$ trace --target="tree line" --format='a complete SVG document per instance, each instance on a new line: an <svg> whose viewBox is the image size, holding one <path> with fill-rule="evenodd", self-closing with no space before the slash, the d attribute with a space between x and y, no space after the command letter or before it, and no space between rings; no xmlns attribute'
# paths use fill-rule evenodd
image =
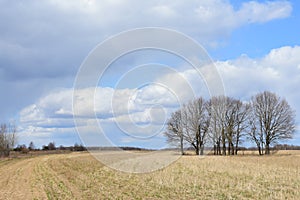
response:
<svg viewBox="0 0 300 200"><path fill-rule="evenodd" d="M10 123L8 124L1 124L0 127L0 157L9 157L11 151L19 152L23 154L27 154L31 151L52 151L56 150L69 151L86 151L87 149L86 147L81 144L76 143L72 146L65 146L61 145L57 147L54 142L49 142L48 145L43 145L41 149L36 147L33 142L32 140L27 147L25 144L20 145L20 144L16 146L17 141L17 137L16 134L17 130L15 125L14 123Z"/></svg>
<svg viewBox="0 0 300 200"><path fill-rule="evenodd" d="M291 139L295 131L295 112L284 98L279 97L277 94L267 91L252 96L250 102L243 102L237 99L231 97L223 96L212 97L209 101L201 97L185 104L179 109L172 113L167 123L167 127L164 134L167 138L167 142L172 145L179 146L183 155L185 147L193 147L197 155L203 155L205 147L212 148L215 155L234 155L238 154L239 147L243 142L248 141L256 144L259 155L270 154L271 145L275 145L282 140Z"/></svg>
<svg viewBox="0 0 300 200"><path fill-rule="evenodd" d="M49 142L48 145L43 145L41 149L35 147L34 143L31 141L27 147L25 144L19 145L15 148L12 150L17 151L23 153L27 153L30 151L41 151L39 150L46 151L60 150L79 151L86 151L87 149L86 147L81 144L79 144L75 143L74 146L65 146L61 145L57 147L55 144L55 142Z"/></svg>

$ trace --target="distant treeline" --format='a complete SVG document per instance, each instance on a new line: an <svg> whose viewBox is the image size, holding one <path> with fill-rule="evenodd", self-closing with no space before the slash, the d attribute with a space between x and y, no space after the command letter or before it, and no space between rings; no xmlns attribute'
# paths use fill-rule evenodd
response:
<svg viewBox="0 0 300 200"><path fill-rule="evenodd" d="M84 145L75 143L73 146L65 146L61 145L57 147L55 144L55 142L51 142L47 145L43 145L42 148L36 148L33 142L29 142L31 143L27 146L25 144L19 145L15 148L13 150L17 152L26 153L27 153L30 151L52 151L56 150L65 151L88 151L86 150L93 151L100 151L98 150L105 151L114 151L118 150L135 151L153 151L153 149L149 149L137 147L123 146L125 147L95 147L97 146L91 147L85 147Z"/></svg>
<svg viewBox="0 0 300 200"><path fill-rule="evenodd" d="M119 150L132 151L155 151L155 149L151 149L136 147L125 146L121 147L86 147L81 144L76 143L72 146L65 146L61 145L58 147L56 147L54 142L51 142L47 145L43 145L41 149L39 148L35 148L35 147L32 141L28 146L28 147L24 144L22 145L18 145L16 148L12 149L17 152L25 153L25 154L31 151L53 151L57 150L62 151L88 151L86 150L93 151L115 151ZM300 150L300 146L294 145L282 144L278 144L270 148L270 150ZM256 151L258 147L239 147L238 151ZM184 149L185 151L194 150L194 147L191 146ZM214 147L205 147L206 152L207 151L212 151ZM162 149L165 150L177 150L177 148L165 148L167 149Z"/></svg>
<svg viewBox="0 0 300 200"><path fill-rule="evenodd" d="M97 151L101 150L102 151L113 151L118 150L133 151L153 151L153 149L149 149L137 147L132 147L126 146L124 147L87 147L87 150L93 151Z"/></svg>
<svg viewBox="0 0 300 200"><path fill-rule="evenodd" d="M30 151L52 151L56 150L71 151L86 151L87 149L86 147L81 144L77 144L76 142L73 146L65 146L61 145L58 147L56 147L54 142L51 142L47 145L43 145L41 149L40 148L36 148L33 142L30 142L30 143L27 148L27 146L25 144L19 145L15 148L12 150L23 153L27 153Z"/></svg>
<svg viewBox="0 0 300 200"><path fill-rule="evenodd" d="M276 151L277 150L300 150L300 146L296 145L282 144L276 144L278 145L274 145L273 147L270 147L270 150ZM251 147L245 148L247 147L241 147L240 150L257 150L257 147Z"/></svg>
<svg viewBox="0 0 300 200"><path fill-rule="evenodd" d="M283 144L280 144L276 145L272 148L275 150L300 150L300 146L294 145Z"/></svg>

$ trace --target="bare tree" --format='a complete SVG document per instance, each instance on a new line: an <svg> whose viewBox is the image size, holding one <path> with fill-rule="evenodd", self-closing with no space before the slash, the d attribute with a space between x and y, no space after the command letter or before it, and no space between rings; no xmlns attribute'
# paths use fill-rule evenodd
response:
<svg viewBox="0 0 300 200"><path fill-rule="evenodd" d="M56 147L54 142L50 142L48 145L48 149L51 150L56 150Z"/></svg>
<svg viewBox="0 0 300 200"><path fill-rule="evenodd" d="M234 155L238 153L239 146L245 136L248 135L247 139L254 141L257 146L260 155L270 153L270 144L276 144L279 140L292 138L295 128L295 114L285 99L282 99L275 94L270 92L264 92L256 95L252 98L250 103L244 103L239 100L224 96L212 97L207 103L203 98L199 98L186 104L179 110L173 113L168 123L168 129L165 134L170 143L174 142L181 145L181 150L183 154L183 146L184 142L188 143L194 148L197 155L203 154L205 144L209 138L213 145L215 155Z"/></svg>
<svg viewBox="0 0 300 200"><path fill-rule="evenodd" d="M30 151L35 150L35 146L33 142L34 141L31 141L28 147L28 148Z"/></svg>
<svg viewBox="0 0 300 200"><path fill-rule="evenodd" d="M183 156L184 152L184 146L183 129L182 118L181 114L181 110L178 110L173 113L172 114L170 119L168 120L167 125L167 129L165 133L164 134L167 138L167 142L171 144L179 144L180 146L181 153Z"/></svg>
<svg viewBox="0 0 300 200"><path fill-rule="evenodd" d="M220 145L221 141L221 137L220 133L221 127L218 118L218 114L217 107L215 99L210 99L207 106L208 112L211 120L209 130L209 137L213 143L214 155L220 155L221 153Z"/></svg>
<svg viewBox="0 0 300 200"><path fill-rule="evenodd" d="M249 125L248 122L249 119L250 105L249 103L243 103L240 101L236 101L237 110L236 119L235 138L235 154L237 155L239 149L239 145L242 141L241 140L242 137L246 135L247 129Z"/></svg>
<svg viewBox="0 0 300 200"><path fill-rule="evenodd" d="M190 145L194 148L197 155L204 155L204 146L206 142L210 124L209 114L208 114L205 100L202 98L198 98L197 100L191 101L187 104L186 104L179 110L173 113L167 124L167 129L164 134L167 138L167 142L172 144L180 144L182 154L184 153L183 149L184 143L188 143Z"/></svg>
<svg viewBox="0 0 300 200"><path fill-rule="evenodd" d="M249 120L248 118L249 127L248 125L249 129L248 135L250 139L251 140L256 144L259 154L259 155L263 155L264 141L264 136L263 132L258 130L258 123L256 119L255 114L254 115L253 110L251 110L249 114Z"/></svg>
<svg viewBox="0 0 300 200"><path fill-rule="evenodd" d="M226 101L227 101L226 97L222 96L217 96L219 97L212 97L209 102L208 104L209 106L208 110L210 117L211 122L209 123L211 124L210 129L210 137L212 140L214 144L214 154L217 155L222 155L220 154L226 155L226 129L225 131L226 126L225 121L226 109ZM222 146L222 152L221 149L221 144Z"/></svg>
<svg viewBox="0 0 300 200"><path fill-rule="evenodd" d="M195 149L197 155L201 154L202 155L203 155L204 147L206 141L209 125L210 120L208 118L208 113L207 113L205 100L203 98L199 98L195 100L190 102L189 102L185 108L185 110L187 118L186 134L184 135L186 139L186 141L190 143Z"/></svg>
<svg viewBox="0 0 300 200"><path fill-rule="evenodd" d="M1 124L0 129L0 156L9 156L11 149L15 146L17 138L16 137L16 131L17 131L16 127L14 123L9 123L8 125L6 124Z"/></svg>
<svg viewBox="0 0 300 200"><path fill-rule="evenodd" d="M270 154L270 145L284 139L291 139L295 131L295 113L285 99L280 98L276 94L266 91L256 95L252 97L251 104L253 115L251 125L253 130L250 134L254 142L259 143L260 146L259 149L261 155L263 151L263 146L265 146L265 154Z"/></svg>
<svg viewBox="0 0 300 200"><path fill-rule="evenodd" d="M226 129L226 135L228 142L228 154L232 155L237 154L239 145L241 141L242 136L244 136L244 132L246 129L248 125L247 121L248 117L248 114L250 107L248 104L244 104L239 100L227 97L226 100L225 124Z"/></svg>
<svg viewBox="0 0 300 200"><path fill-rule="evenodd" d="M228 143L228 155L233 154L234 154L234 138L236 121L237 109L236 104L236 100L235 100L231 98L226 98L225 100L224 98L226 104L225 117L224 124L226 133L225 133Z"/></svg>
<svg viewBox="0 0 300 200"><path fill-rule="evenodd" d="M237 154L239 145L242 141L241 139L245 134L247 125L248 125L247 121L249 109L249 105L242 102L233 98L228 97L224 96L219 96L211 98L208 104L208 109L211 121L210 124L210 137L214 145L214 155L226 155L226 148L228 153L232 155Z"/></svg>
<svg viewBox="0 0 300 200"><path fill-rule="evenodd" d="M184 127L184 137L185 141L186 141L193 146L197 155L203 155L204 153L204 146L206 142L208 132L210 123L209 115L208 114L205 100L203 98L199 98L195 100L190 102L185 106L184 105L182 113L183 111L184 121L183 119Z"/></svg>

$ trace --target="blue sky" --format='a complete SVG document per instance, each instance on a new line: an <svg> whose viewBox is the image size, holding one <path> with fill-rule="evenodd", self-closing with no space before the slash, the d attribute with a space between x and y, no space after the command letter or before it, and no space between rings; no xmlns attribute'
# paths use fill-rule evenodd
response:
<svg viewBox="0 0 300 200"><path fill-rule="evenodd" d="M268 53L271 49L277 48L283 46L292 46L299 45L299 38L300 28L297 24L300 17L300 2L296 1L289 1L293 9L289 17L279 20L274 20L264 24L259 23L247 25L233 31L230 37L226 42L228 45L210 52L211 56L215 57L215 59L219 59L223 60L228 59L234 59L242 54L246 54L252 58L259 58ZM232 1L232 3L239 2L237 1Z"/></svg>
<svg viewBox="0 0 300 200"><path fill-rule="evenodd" d="M48 0L44 1L8 1L0 0L0 89L2 93L0 100L1 109L0 122L17 121L19 132L19 144L28 144L32 140L38 146L54 141L59 145L69 145L82 142L79 138L88 135L89 141L83 141L88 144L97 144L104 139L91 132L98 129L100 124L107 136L117 145L132 145L159 148L165 146L162 136L150 137L153 133L159 132L163 121L178 103L177 95L188 100L189 94L183 86L183 81L188 81L200 95L208 96L203 80L184 62L177 57L164 52L147 50L135 52L122 57L112 64L101 79L97 89L87 88L78 92L87 106L79 109L84 118L80 118L79 130L83 131L83 135L78 136L73 118L72 102L74 81L83 61L96 46L111 36L130 29L146 27L158 27L176 30L192 38L205 48L218 70L223 81L226 94L247 101L253 94L266 90L270 90L287 99L296 112L297 126L300 122L300 94L297 87L300 83L300 46L299 42L300 28L300 1L229 1L223 0L185 1L152 1L146 2L134 0L128 1L95 1L91 0L69 1ZM95 91L95 112L100 120L94 121L95 115L87 109L90 102L84 96ZM176 95L160 85L142 84L145 80L173 85ZM294 139L288 142L300 145L299 127ZM116 111L112 112L110 98L117 97L115 104ZM138 77L134 83L126 82L126 77ZM120 128L131 135L122 134ZM147 71L146 67L159 69ZM149 76L144 78L145 69ZM172 74L172 69L177 71ZM142 135L143 139L137 139Z"/></svg>

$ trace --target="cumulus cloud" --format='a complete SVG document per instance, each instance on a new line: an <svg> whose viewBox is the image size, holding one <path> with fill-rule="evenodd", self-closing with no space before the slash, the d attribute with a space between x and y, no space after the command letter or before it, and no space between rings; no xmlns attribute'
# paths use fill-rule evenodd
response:
<svg viewBox="0 0 300 200"><path fill-rule="evenodd" d="M94 44L98 42L111 34L131 28L150 26L158 26L172 28L181 31L199 39L202 38L200 42L205 42L207 39L214 40L221 35L229 33L238 27L250 23L261 23L273 20L287 17L291 14L292 8L291 4L286 1L258 2L254 1L243 3L241 7L236 9L231 5L229 1L217 0L208 0L200 1L194 0L187 3L179 0L157 1L153 1L147 2L135 0L123 1L113 1L108 0L98 1L65 1L49 0L40 2L30 1L25 4L21 3L11 2L1 3L1 7L6 9L0 15L3 28L0 33L1 37L1 44L7 45L12 52L29 52L20 54L28 56L32 54L41 56L52 55L60 56L56 52L65 53L72 48L77 47L83 47L85 42L91 44L90 40L94 40ZM13 15L16 11L19 15ZM74 55L74 50L70 54Z"/></svg>
<svg viewBox="0 0 300 200"><path fill-rule="evenodd" d="M287 99L293 108L293 109L297 110L297 116L300 116L299 112L300 108L298 104L299 100L298 90L298 86L300 83L300 71L299 67L300 61L300 46L289 46L283 47L271 50L266 56L258 59L251 59L244 55L234 60L225 61L216 63L224 82L226 90L226 94L230 96L234 96L244 100L249 98L254 94L266 90L274 91L279 95ZM300 123L299 117L296 122Z"/></svg>
<svg viewBox="0 0 300 200"><path fill-rule="evenodd" d="M107 145L103 135L104 134L114 142L118 142L119 137L125 134L123 138L128 135L138 138L143 138L152 136L160 133L167 118L177 99L165 88L155 84L133 89L94 88L86 88L76 92L75 101L73 101L73 88L56 90L41 98L35 104L25 107L20 113L20 131L22 136L34 138L40 134L40 139L47 137L52 138L56 135L62 137L68 133L76 134L76 127L84 143L88 145L96 145L95 141L99 141L103 145ZM77 108L75 114L72 109L72 106ZM90 99L91 93L94 99ZM77 120L75 124L73 117Z"/></svg>
<svg viewBox="0 0 300 200"><path fill-rule="evenodd" d="M25 2L16 1L0 1L0 22L1 26L0 35L0 58L1 62L0 77L0 89L7 91L7 98L0 98L0 104L7 105L3 112L4 117L20 108L12 104L17 104L22 107L38 99L40 94L58 87L71 87L78 68L85 57L94 46L113 34L132 28L150 26L170 28L181 31L193 37L206 46L218 46L218 40L229 35L235 29L249 23L262 23L281 18L288 17L291 13L291 5L288 1L254 2L244 3L239 7L234 7L229 1L217 0L207 0L203 1L193 0L188 3L180 0L156 1L141 1L137 0L119 1L104 0L100 1L86 0L74 1L60 1L56 0L34 1L29 0ZM20 93L23 97L23 102L16 102L15 98ZM61 110L58 114L65 111Z"/></svg>
<svg viewBox="0 0 300 200"><path fill-rule="evenodd" d="M20 115L20 123L24 126L28 127L53 128L57 127L64 128L74 127L73 118L74 117L79 119L80 125L84 126L88 125L88 119L98 119L104 122L111 122L116 121L122 123L130 123L143 124L153 122L158 123L166 119L161 119L163 108L174 107L174 105L178 105L176 97L165 88L154 84L145 87L133 89L123 89L103 88L99 87L82 89L76 92L75 101L73 98L73 89L63 89L51 92L51 93L41 98L34 104L28 106L21 110ZM72 106L76 107L76 113L73 112ZM89 99L90 95L94 97L94 99Z"/></svg>
<svg viewBox="0 0 300 200"><path fill-rule="evenodd" d="M25 3L17 1L0 1L0 53L0 90L5 92L5 98L0 98L0 104L5 105L0 116L6 118L19 111L21 128L24 134L42 133L48 136L55 133L64 134L74 131L72 103L72 89L53 89L62 87L71 88L78 68L83 60L91 49L100 42L112 35L128 29L147 26L164 27L181 31L191 36L206 47L218 46L221 40L228 37L233 31L242 26L255 23L264 23L290 16L292 11L291 3L284 1L251 1L234 6L230 1L218 0L193 0L188 3L180 0L159 1L119 0L112 1L108 0L98 1L91 0L69 1L48 0L44 1L29 1ZM162 110L157 107L151 108L151 106L161 105L169 111L178 105L178 101L185 101L191 98L191 92L186 80L190 83L195 94L209 94L205 84L212 85L215 76L211 72L208 67L201 70L205 77L201 77L192 69L185 69L177 73L159 74L155 79L160 85L139 88L124 88L100 87L95 90L88 87L79 92L77 116L81 117L80 125L90 131L92 126L86 120L96 116L105 123L110 123L114 120L124 124L133 122L142 125L151 123L153 119L158 119L155 124L164 120L158 117L163 115ZM286 82L286 76L296 77L299 73L299 47L284 47L279 49L275 49L261 59L253 59L244 57L228 61L217 61L216 64L222 75L228 94L239 96L246 93L247 98L255 90L259 90L262 84L265 88L278 86L276 90L282 89L282 93L287 93L282 85L294 90L299 78L291 78ZM131 66L134 61L123 60L121 64ZM111 81L116 72L112 70L106 80ZM144 63L147 56L140 56L140 63ZM95 98L86 99L86 94L95 96ZM293 93L295 100L297 95ZM130 117L126 116L129 111ZM141 75L139 79L144 80Z"/></svg>
<svg viewBox="0 0 300 200"><path fill-rule="evenodd" d="M271 52L266 56L262 59L263 64L274 68L280 72L281 74L288 75L292 75L295 73L299 72L298 70L300 67L300 56L299 58L300 52L300 47L298 46L293 47L289 46L285 46L280 48L271 50Z"/></svg>
<svg viewBox="0 0 300 200"><path fill-rule="evenodd" d="M153 1L147 2L135 0L127 1L113 1L107 0L101 1L63 1L50 0L46 1L29 1L25 3L17 2L9 2L1 1L0 5L3 9L0 13L0 22L2 26L0 33L0 47L6 50L2 57L11 65L16 59L27 65L26 68L51 66L51 72L59 70L60 73L65 71L70 72L70 67L66 68L61 68L63 64L74 65L74 61L81 61L75 56L82 55L78 58L83 59L89 49L102 40L111 35L127 29L148 26L158 26L176 29L199 39L202 44L209 40L215 40L219 37L232 31L240 26L250 23L260 23L282 18L287 17L291 14L292 8L290 3L286 1L258 2L254 1L243 3L241 7L236 9L231 5L229 1L217 0L210 0L200 1L194 0L187 3L179 0L171 1ZM39 63L32 63L31 57L38 57ZM6 70L12 67L6 66ZM79 51L71 50L75 48ZM17 67L20 63L15 63ZM48 58L57 58L53 60ZM44 66L40 66L41 62Z"/></svg>
<svg viewBox="0 0 300 200"><path fill-rule="evenodd" d="M299 101L300 97L298 92L300 83L300 71L299 67L300 61L300 46L287 46L271 50L266 56L258 59L252 59L244 55L234 60L224 61L220 61L216 63L218 69L223 79L226 90L226 94L243 100L249 100L251 96L258 92L268 90L276 93L280 96L286 99L296 113L296 123L299 127L300 121L300 110ZM299 130L296 128L296 134L292 142L295 143L299 143Z"/></svg>
<svg viewBox="0 0 300 200"><path fill-rule="evenodd" d="M38 123L43 121L44 120L56 118L58 119L63 118L67 118L71 116L72 116L72 90L62 89L57 91L56 91L49 94L42 98L37 102L23 109L20 113L20 122L23 123Z"/></svg>
<svg viewBox="0 0 300 200"><path fill-rule="evenodd" d="M135 137L147 137L162 131L163 124L171 112L179 106L177 95L185 94L179 77L191 83L197 92L202 92L206 84L199 84L199 81L203 81L196 70L189 69L178 73L177 75L171 73L168 75L157 77L156 81L168 85L172 85L173 94L168 88L156 84L148 85L140 88L126 89L102 88L100 87L83 89L76 93L79 100L75 106L79 107L76 114L78 124L81 130L90 133L98 126L97 121L101 124L105 132L112 132L110 131L128 133ZM247 100L254 94L261 91L266 90L274 91L279 95L285 97L291 104L293 108L299 111L297 87L300 83L300 46L291 47L287 46L271 50L268 54L261 58L255 59L250 58L244 55L234 60L218 61L214 63L219 71L224 83L226 91L226 95ZM48 133L59 128L70 131L70 127L74 128L72 105L72 101L73 89L61 89L53 92L45 96L35 103L23 109L20 113L20 121L22 125L27 132L38 132ZM116 133L110 133L109 137L114 138ZM91 94L95 97L92 100L88 98ZM193 98L193 94L188 97ZM205 73L204 69L201 73Z"/></svg>

